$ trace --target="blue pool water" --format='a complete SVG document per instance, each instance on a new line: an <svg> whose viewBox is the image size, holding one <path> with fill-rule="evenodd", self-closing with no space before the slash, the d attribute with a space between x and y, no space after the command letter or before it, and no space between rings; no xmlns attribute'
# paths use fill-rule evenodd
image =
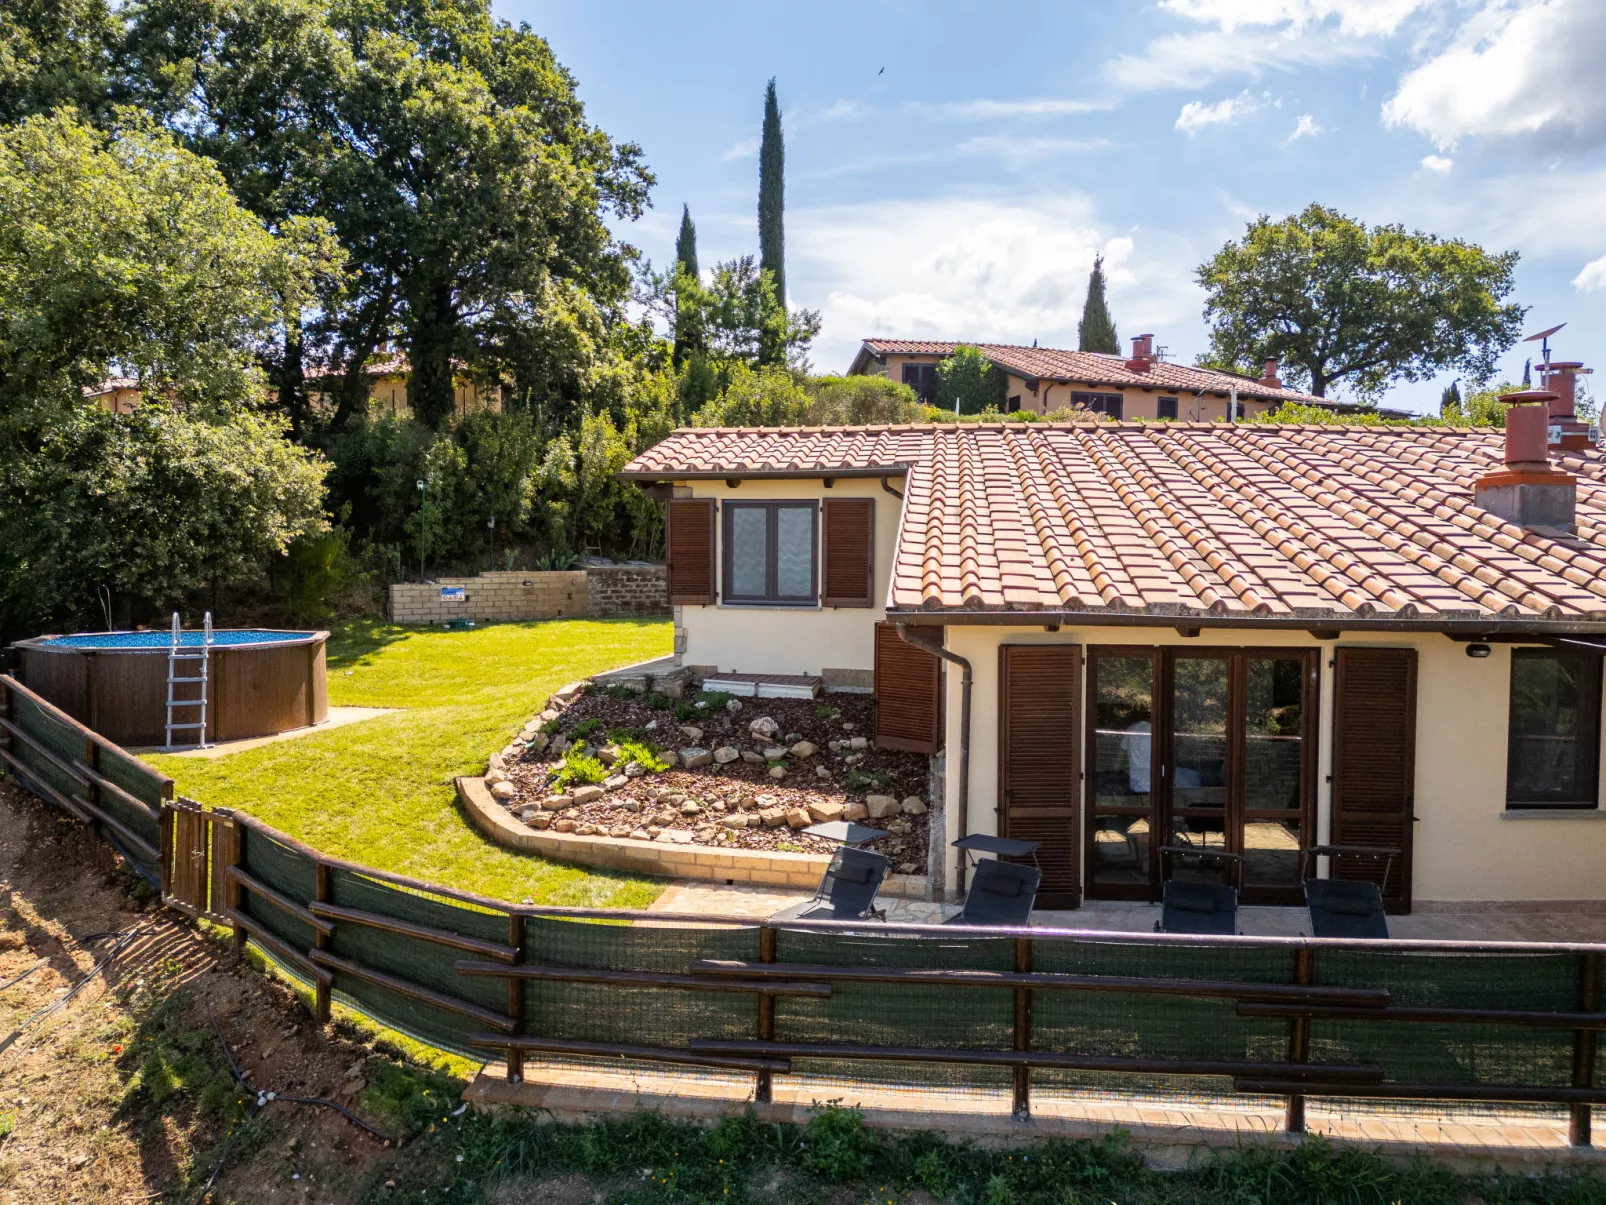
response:
<svg viewBox="0 0 1606 1205"><path fill-rule="evenodd" d="M45 642L45 647L75 649L114 650L119 649L165 649L171 647L171 631L162 630L141 632L84 633L60 637ZM213 632L213 647L232 647L285 642L311 637L312 632L291 632L251 629L221 629ZM202 631L183 631L180 642L186 647L199 647L205 642Z"/></svg>

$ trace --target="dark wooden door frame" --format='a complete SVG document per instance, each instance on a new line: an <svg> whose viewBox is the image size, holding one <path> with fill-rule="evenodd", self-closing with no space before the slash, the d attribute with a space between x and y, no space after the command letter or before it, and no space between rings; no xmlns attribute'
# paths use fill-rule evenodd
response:
<svg viewBox="0 0 1606 1205"><path fill-rule="evenodd" d="M1082 754L1082 822L1083 832L1081 877L1084 899L1149 901L1157 897L1151 886L1116 884L1094 893L1092 876L1096 852L1095 802L1097 786L1097 663L1100 658L1149 658L1152 665L1151 739L1150 782L1151 786L1149 860L1148 874L1151 884L1156 880L1157 841L1152 838L1158 830L1159 807L1154 786L1161 782L1160 737L1159 717L1162 705L1163 645L1088 645L1083 652L1084 695L1082 713L1084 736Z"/></svg>

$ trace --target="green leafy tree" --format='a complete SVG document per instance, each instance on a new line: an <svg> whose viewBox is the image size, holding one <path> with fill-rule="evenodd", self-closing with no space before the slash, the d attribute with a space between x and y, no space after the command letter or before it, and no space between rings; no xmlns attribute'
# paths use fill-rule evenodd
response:
<svg viewBox="0 0 1606 1205"><path fill-rule="evenodd" d="M1078 350L1111 354L1119 354L1120 348L1116 327L1107 307L1106 286L1102 256L1097 256L1090 274L1083 314L1078 327Z"/></svg>
<svg viewBox="0 0 1606 1205"><path fill-rule="evenodd" d="M109 590L120 623L150 618L202 584L258 579L270 557L286 553L295 539L328 530L323 508L326 461L287 440L283 419L241 411L221 419L195 417L148 402L126 416L86 407L55 422L29 455L10 458L0 468L0 621L12 632L62 624L100 624L99 590Z"/></svg>
<svg viewBox="0 0 1606 1205"><path fill-rule="evenodd" d="M765 366L754 369L741 362L731 368L727 385L719 398L710 402L692 416L692 425L702 427L770 426L803 425L811 400L799 380L787 369Z"/></svg>
<svg viewBox="0 0 1606 1205"><path fill-rule="evenodd" d="M701 284L696 245L696 230L689 213L689 206L683 205L683 216L676 242L676 257L674 290L673 336L674 340L673 361L677 368L684 364L688 355L702 348L700 289Z"/></svg>
<svg viewBox="0 0 1606 1205"><path fill-rule="evenodd" d="M811 402L804 423L813 426L899 424L926 422L926 409L909 386L878 375L859 375L844 377L831 376L814 378L804 384L811 397Z"/></svg>
<svg viewBox="0 0 1606 1205"><path fill-rule="evenodd" d="M1212 327L1211 350L1200 363L1256 372L1265 358L1280 358L1287 377L1319 397L1339 383L1363 398L1376 396L1392 382L1423 380L1454 366L1476 380L1489 377L1499 356L1516 342L1525 308L1508 302L1517 252L1490 254L1475 244L1409 231L1398 225L1368 226L1314 203L1299 214L1277 221L1263 216L1249 226L1242 240L1228 243L1195 274L1207 294L1205 317Z"/></svg>
<svg viewBox="0 0 1606 1205"><path fill-rule="evenodd" d="M955 415L978 414L987 409L1003 410L1007 386L1006 376L978 347L960 344L952 354L937 365L937 401L940 408L952 411Z"/></svg>
<svg viewBox="0 0 1606 1205"><path fill-rule="evenodd" d="M784 145L775 82L773 78L767 83L759 158L760 170L758 213L760 254L759 267L773 279L775 296L784 312L787 297L784 261ZM785 346L771 338L762 346L762 362L770 364L784 363L787 359Z"/></svg>
<svg viewBox="0 0 1606 1205"><path fill-rule="evenodd" d="M108 52L117 35L117 23L106 0L7 0L0 8L0 124L12 123L30 115L48 113L62 106L76 107L88 112L103 112L108 100Z"/></svg>
<svg viewBox="0 0 1606 1205"><path fill-rule="evenodd" d="M1462 400L1457 381L1450 384L1441 392L1440 413L1444 415L1461 412Z"/></svg>

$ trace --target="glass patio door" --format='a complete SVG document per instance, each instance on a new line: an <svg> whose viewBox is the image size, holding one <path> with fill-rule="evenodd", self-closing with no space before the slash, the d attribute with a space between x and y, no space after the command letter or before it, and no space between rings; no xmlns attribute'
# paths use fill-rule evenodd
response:
<svg viewBox="0 0 1606 1205"><path fill-rule="evenodd" d="M1245 903L1298 903L1300 896L1299 848L1313 842L1316 651L1105 647L1088 650L1089 740L1085 865L1088 898L1158 900L1164 879L1236 882L1234 863L1207 856L1213 851L1243 854L1241 887ZM1161 856L1161 847L1185 851Z"/></svg>

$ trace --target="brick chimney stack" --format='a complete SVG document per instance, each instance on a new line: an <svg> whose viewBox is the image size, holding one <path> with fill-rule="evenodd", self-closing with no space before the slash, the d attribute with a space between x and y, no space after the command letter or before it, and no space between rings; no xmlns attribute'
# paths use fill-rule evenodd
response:
<svg viewBox="0 0 1606 1205"><path fill-rule="evenodd" d="M1264 386L1279 389L1283 388L1283 383L1278 375L1279 363L1278 358L1269 358L1265 360L1263 374L1258 383Z"/></svg>
<svg viewBox="0 0 1606 1205"><path fill-rule="evenodd" d="M1147 373L1153 364L1153 335L1150 333L1132 337L1132 355L1125 365L1128 370L1137 373Z"/></svg>
<svg viewBox="0 0 1606 1205"><path fill-rule="evenodd" d="M1561 396L1548 390L1533 390L1502 395L1499 399L1506 407L1504 467L1486 474L1475 483L1476 505L1506 520L1527 527L1551 527L1570 531L1574 530L1577 488L1575 476L1553 466L1548 459L1552 407Z"/></svg>

